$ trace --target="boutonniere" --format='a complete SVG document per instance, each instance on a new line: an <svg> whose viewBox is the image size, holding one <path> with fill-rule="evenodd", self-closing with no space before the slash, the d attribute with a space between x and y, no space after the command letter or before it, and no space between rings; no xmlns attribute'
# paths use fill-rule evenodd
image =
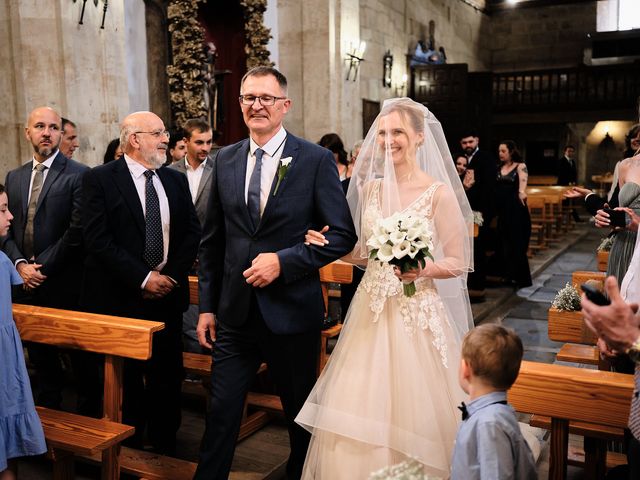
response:
<svg viewBox="0 0 640 480"><path fill-rule="evenodd" d="M274 190L273 197L277 194L278 189L288 170L292 161L292 157L287 157L285 158L281 158L277 173L278 179Z"/></svg>

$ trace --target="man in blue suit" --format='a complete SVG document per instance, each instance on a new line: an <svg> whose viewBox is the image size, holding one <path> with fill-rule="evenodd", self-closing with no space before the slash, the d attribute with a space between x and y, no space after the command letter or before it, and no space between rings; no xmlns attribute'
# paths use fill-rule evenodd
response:
<svg viewBox="0 0 640 480"><path fill-rule="evenodd" d="M195 479L228 479L246 394L260 364L265 361L281 399L289 430L291 452L287 467L288 479L300 478L309 439L308 433L293 422L315 382L320 333L324 312L318 269L351 251L356 241L355 232L332 155L329 151L287 133L281 123L291 104L287 94L287 80L281 73L270 67L257 67L246 73L241 84L240 106L251 138L221 149L215 158L208 209L199 256L200 316L197 331L200 344L213 349L212 391L210 407ZM330 225L327 235L328 244L322 248L304 245L304 236L309 228L318 229Z"/></svg>
<svg viewBox="0 0 640 480"><path fill-rule="evenodd" d="M9 208L15 216L3 245L3 250L15 265L24 282L23 286L14 290L13 300L18 303L24 303L46 307L76 310L82 276L82 234L80 216L81 192L81 177L89 168L64 156L59 149L61 141L61 116L50 107L38 107L30 113L25 130L26 137L33 149L33 158L22 166L9 172L6 178L6 187L9 200ZM27 347L38 376L37 404L51 408L61 408L63 373L57 349L51 346L30 343ZM99 392L91 391L87 383L80 386L84 391L79 392L78 408L84 414L95 415L99 413ZM74 369L84 366L87 362L74 360ZM73 352L72 359L90 357Z"/></svg>

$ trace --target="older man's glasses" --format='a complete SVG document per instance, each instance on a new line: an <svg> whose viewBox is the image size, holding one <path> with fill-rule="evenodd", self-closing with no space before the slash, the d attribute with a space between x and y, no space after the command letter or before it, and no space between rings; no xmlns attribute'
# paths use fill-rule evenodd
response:
<svg viewBox="0 0 640 480"><path fill-rule="evenodd" d="M283 100L288 97L278 97L267 95L258 96L250 95L239 95L240 102L244 105L248 106L253 105L257 99L262 106L273 106L277 100Z"/></svg>
<svg viewBox="0 0 640 480"><path fill-rule="evenodd" d="M137 131L132 133L137 134L148 134L154 136L155 138L159 138L164 135L165 136L169 139L170 139L170 132L166 130L157 130L153 131Z"/></svg>

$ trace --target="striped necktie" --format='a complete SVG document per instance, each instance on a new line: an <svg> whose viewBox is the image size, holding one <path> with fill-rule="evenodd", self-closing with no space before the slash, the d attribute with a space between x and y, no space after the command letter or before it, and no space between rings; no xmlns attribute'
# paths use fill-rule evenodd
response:
<svg viewBox="0 0 640 480"><path fill-rule="evenodd" d="M23 253L28 261L34 256L34 218L39 197L42 189L44 177L44 172L47 168L43 163L37 163L34 167L35 173L32 184L27 211L27 219L25 227L23 242Z"/></svg>
<svg viewBox="0 0 640 480"><path fill-rule="evenodd" d="M634 377L634 381L635 385L631 404L629 420L629 428L635 439L640 441L640 363L636 363Z"/></svg>

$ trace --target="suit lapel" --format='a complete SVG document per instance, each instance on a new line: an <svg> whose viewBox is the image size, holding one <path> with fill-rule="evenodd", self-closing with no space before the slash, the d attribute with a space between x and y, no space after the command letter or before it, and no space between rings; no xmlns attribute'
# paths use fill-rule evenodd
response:
<svg viewBox="0 0 640 480"><path fill-rule="evenodd" d="M287 171L278 188L276 196L274 194L278 179L278 171L280 167L280 162L278 163L278 167L272 183L266 205L263 214L261 218L260 225L264 223L272 212L284 188L286 188L287 181L296 165L298 158L299 143L295 137L288 133L280 160L291 156L292 160Z"/></svg>
<svg viewBox="0 0 640 480"><path fill-rule="evenodd" d="M66 166L67 160L61 153L59 153L54 159L51 166L50 170L47 174L41 191L38 200L36 207L36 215L38 211L51 187L57 178Z"/></svg>
<svg viewBox="0 0 640 480"><path fill-rule="evenodd" d="M245 199L244 190L245 192L245 180L247 169L247 161L249 153L249 141L247 138L239 148L233 160L234 166L234 181L236 189L236 198L242 214L243 220L249 231L253 231L252 221L251 221Z"/></svg>
<svg viewBox="0 0 640 480"><path fill-rule="evenodd" d="M204 187L212 173L212 162L213 160L209 157L206 162L198 187L196 195L195 204L198 202L204 190Z"/></svg>
<svg viewBox="0 0 640 480"><path fill-rule="evenodd" d="M33 168L33 159L32 161L23 166L20 172L20 183L21 205L23 216L26 222L28 206L30 181Z"/></svg>
<svg viewBox="0 0 640 480"><path fill-rule="evenodd" d="M130 172L123 156L117 161L118 163L114 170L115 180L115 185L122 195L135 220L135 222L144 237L145 231L145 221L141 203Z"/></svg>

